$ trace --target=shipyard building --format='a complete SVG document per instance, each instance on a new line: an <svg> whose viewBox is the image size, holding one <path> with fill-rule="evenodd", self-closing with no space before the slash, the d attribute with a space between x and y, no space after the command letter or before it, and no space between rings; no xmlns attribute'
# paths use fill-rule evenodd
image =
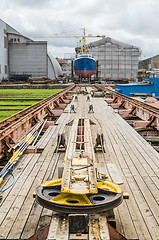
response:
<svg viewBox="0 0 159 240"><path fill-rule="evenodd" d="M120 41L118 41L108 37L105 38L105 37L100 40L91 43L87 45L90 50L91 53L98 63L98 74L99 80L116 81L120 82L121 81L127 81L136 80L137 76L139 58L141 54L141 50L137 47ZM76 48L76 53L80 53L80 48Z"/></svg>
<svg viewBox="0 0 159 240"><path fill-rule="evenodd" d="M155 55L155 56L145 59L139 62L139 69L144 69L148 71L151 70L155 70L159 71L159 55Z"/></svg>
<svg viewBox="0 0 159 240"><path fill-rule="evenodd" d="M56 60L52 55L47 52L47 41L34 41L24 36L17 31L6 23L0 19L0 80L10 78L23 78L28 77L41 78L56 79L60 75L62 75L62 72L60 66Z"/></svg>

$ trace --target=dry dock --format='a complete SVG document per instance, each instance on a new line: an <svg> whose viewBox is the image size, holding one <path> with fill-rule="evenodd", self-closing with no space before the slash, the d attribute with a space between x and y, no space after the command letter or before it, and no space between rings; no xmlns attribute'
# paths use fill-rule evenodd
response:
<svg viewBox="0 0 159 240"><path fill-rule="evenodd" d="M37 144L38 153L33 153L25 154L17 164L14 171L15 180L14 186L0 195L4 197L0 203L0 239L27 239L34 235L37 231L50 223L52 211L43 208L34 201L33 193L38 186L43 182L58 177L58 167L62 167L65 154L64 152L58 153L54 153L56 146L58 133L65 132L67 140L69 135L69 127L67 124L76 117L85 118L89 118L96 125L92 125L92 133L93 143L95 143L95 138L97 133L103 133L104 139L104 145L105 151L104 156L100 152L96 154L96 167L108 174L110 178L116 178L117 183L122 178L123 183L121 186L124 192L128 193L130 199L124 199L121 205L114 210L117 230L128 239L133 240L158 240L159 238L159 180L159 154L125 121L107 104L104 98L90 98L90 102L86 101L87 96L82 94L78 94L78 101L73 100L66 108L54 126L50 126ZM7 176L2 184L3 189L12 183L12 176ZM70 104L74 104L76 113L70 112ZM90 103L93 105L93 112L88 113ZM118 169L119 177L115 172L114 167Z"/></svg>

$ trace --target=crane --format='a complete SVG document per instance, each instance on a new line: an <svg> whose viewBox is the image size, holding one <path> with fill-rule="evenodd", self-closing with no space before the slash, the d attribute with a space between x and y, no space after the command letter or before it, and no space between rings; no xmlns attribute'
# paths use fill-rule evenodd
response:
<svg viewBox="0 0 159 240"><path fill-rule="evenodd" d="M83 35L65 34L67 35L60 34L56 34L42 35L38 35L33 38L81 38L85 37L83 38L89 37L87 38L94 37L105 37L105 35L94 35L90 34L86 35L85 30L85 28L82 28L83 31Z"/></svg>
<svg viewBox="0 0 159 240"><path fill-rule="evenodd" d="M67 35L57 34L43 35L39 35L33 38L82 38L81 44L82 42L81 47L82 53L86 53L86 38L91 38L100 37L104 38L106 36L104 35L94 35L90 34L86 35L85 28L80 29L83 30L83 35L65 34Z"/></svg>

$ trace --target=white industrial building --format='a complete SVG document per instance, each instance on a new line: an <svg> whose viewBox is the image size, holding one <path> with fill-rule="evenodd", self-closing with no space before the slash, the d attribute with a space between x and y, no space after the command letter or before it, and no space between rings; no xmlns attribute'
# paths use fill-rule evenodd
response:
<svg viewBox="0 0 159 240"><path fill-rule="evenodd" d="M56 60L52 55L47 52L47 41L34 41L22 35L6 23L0 19L0 80L3 79L11 78L14 76L20 76L29 75L36 78L44 77L50 79L56 79L60 75L62 75L62 72L60 66Z"/></svg>
<svg viewBox="0 0 159 240"><path fill-rule="evenodd" d="M111 80L115 81L128 80L136 80L137 76L138 64L141 53L140 49L138 47L118 41L108 37L105 38L105 37L100 40L91 43L87 45L90 50L91 53L96 60L98 60L98 75L100 80ZM79 53L81 49L77 48L76 47L76 52Z"/></svg>

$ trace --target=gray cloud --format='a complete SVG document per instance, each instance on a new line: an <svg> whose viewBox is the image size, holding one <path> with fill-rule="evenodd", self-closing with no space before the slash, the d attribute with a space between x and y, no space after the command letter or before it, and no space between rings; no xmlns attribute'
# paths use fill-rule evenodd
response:
<svg viewBox="0 0 159 240"><path fill-rule="evenodd" d="M2 19L23 34L32 37L38 34L48 35L56 33L81 34L81 27L86 27L87 33L98 34L104 34L108 36L137 46L142 49L143 56L147 57L158 54L159 50L159 36L158 27L159 5L159 1L157 0L103 0L87 0L83 1L75 0L30 0L0 0L0 14ZM61 57L62 55L62 51L69 51L74 52L74 49L77 45L77 39L61 39L48 39L49 47L52 51L53 56L55 51L58 56L58 50Z"/></svg>

